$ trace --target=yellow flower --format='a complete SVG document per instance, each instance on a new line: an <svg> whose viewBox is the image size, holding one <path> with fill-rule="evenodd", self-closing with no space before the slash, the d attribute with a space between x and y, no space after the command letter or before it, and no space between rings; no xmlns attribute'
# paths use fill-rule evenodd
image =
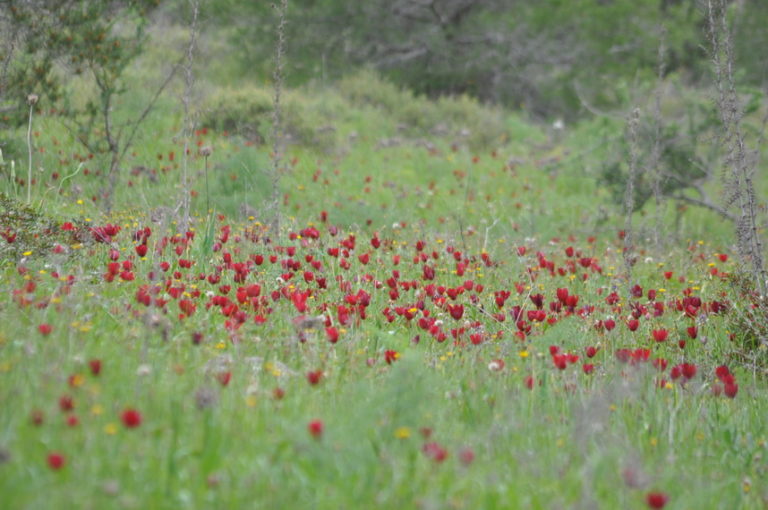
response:
<svg viewBox="0 0 768 510"><path fill-rule="evenodd" d="M411 430L407 427L402 426L404 427L400 427L395 430L395 437L399 439L406 439L410 437L411 435Z"/></svg>

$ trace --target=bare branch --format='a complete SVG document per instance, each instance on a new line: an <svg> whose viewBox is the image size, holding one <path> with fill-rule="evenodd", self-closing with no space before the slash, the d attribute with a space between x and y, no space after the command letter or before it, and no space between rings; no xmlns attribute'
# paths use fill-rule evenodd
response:
<svg viewBox="0 0 768 510"><path fill-rule="evenodd" d="M171 70L163 82L158 88L138 118L132 123L133 125L132 130L124 142L122 151L120 155L121 160L124 157L131 145L138 131L138 129L149 114L162 93L170 83L178 70L180 66L181 62L177 62L172 66Z"/></svg>

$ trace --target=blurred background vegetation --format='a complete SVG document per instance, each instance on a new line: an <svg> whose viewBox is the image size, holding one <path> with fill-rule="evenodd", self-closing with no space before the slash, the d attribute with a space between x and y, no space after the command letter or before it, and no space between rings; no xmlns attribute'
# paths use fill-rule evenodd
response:
<svg viewBox="0 0 768 510"><path fill-rule="evenodd" d="M315 173L317 157L328 158L328 165L370 168L373 174L393 163L378 149L404 146L477 155L503 149L508 168L522 167L528 180L558 178L562 185L604 198L590 213L591 223L572 217L579 224L595 227L623 207L631 151L635 151L640 169L631 209L641 212L655 195L656 217L675 218L689 206L702 206L701 224L728 215L716 198L720 193L713 181L722 163L705 0L289 0L287 13L282 131L297 163L282 185L286 193ZM194 88L188 90L194 126L227 137L217 146L234 148L226 157L213 157L215 206L231 214L248 210L268 195L276 43L280 12L271 1L218 0L3 0L0 4L0 144L5 160L0 162L6 192L23 184L23 176L9 174L9 160L25 166L27 123L34 112L35 126L55 143L70 141L79 148L75 162L86 155L103 165L96 175L129 175L152 182L141 190L144 202L171 197L165 184L179 188L178 178L164 177L168 169L159 155L179 150L182 128L183 65L189 45L194 6L200 6L193 63ZM759 145L765 131L764 91L768 80L768 3L760 0L725 0L732 35L738 92L743 101L747 140ZM383 188L409 177L417 189L457 169L451 160L433 175L425 168L413 175L401 173L417 163L404 153L409 164L395 164ZM49 181L47 190L70 196L92 195L94 203L101 188L77 177L65 183ZM69 175L75 163L47 152L34 163L40 173ZM351 203L352 190L346 189L327 199L340 208ZM636 133L628 133L627 120L634 107L642 111ZM460 186L470 186L472 173L462 169ZM494 177L486 172L474 177L493 186ZM127 193L117 204L136 204L135 198ZM395 190L381 201L397 201ZM358 216L350 205L350 222ZM139 114L151 105L147 118Z"/></svg>
<svg viewBox="0 0 768 510"><path fill-rule="evenodd" d="M285 75L288 85L331 84L361 69L372 69L395 84L431 97L465 94L483 101L522 110L537 118L563 117L573 119L590 114L589 106L602 109L625 105L635 87L656 79L660 65L660 44L663 48L662 75L678 75L686 85L705 85L710 77L706 37L706 0L369 0L361 3L344 0L292 0L289 4L286 44L287 67ZM148 29L186 27L190 17L189 0L64 0L58 3L36 0L4 0L0 6L2 30L2 109L8 122L10 103L23 100L31 90L61 98L56 82L87 71L94 63L117 67L139 54ZM206 57L198 62L206 79L218 84L260 83L271 80L278 11L270 1L206 0L201 3L201 44ZM731 11L741 85L761 87L767 79L768 3L756 0L733 0Z"/></svg>

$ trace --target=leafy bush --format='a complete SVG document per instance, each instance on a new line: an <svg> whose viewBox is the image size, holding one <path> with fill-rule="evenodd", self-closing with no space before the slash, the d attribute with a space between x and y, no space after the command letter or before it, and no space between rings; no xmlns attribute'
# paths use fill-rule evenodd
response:
<svg viewBox="0 0 768 510"><path fill-rule="evenodd" d="M661 196L668 198L679 197L683 190L698 186L710 177L716 156L712 145L707 143L718 123L715 110L711 104L694 98L674 98L665 105L662 119L655 119L653 115L646 114L641 117L636 131L637 171L634 186L634 211L640 210L653 195L653 180L658 177ZM626 131L624 136L612 143L611 149L603 161L598 180L610 191L613 202L617 204L624 203L629 170L632 134Z"/></svg>
<svg viewBox="0 0 768 510"><path fill-rule="evenodd" d="M365 70L340 80L337 86L342 96L356 106L371 106L377 108L394 119L409 135L423 137L434 136L445 137L452 141L466 142L473 150L486 149L505 141L508 137L503 115L500 110L483 105L477 100L466 95L456 96L444 96L435 101L416 95L408 89L403 89L379 76L373 71Z"/></svg>
<svg viewBox="0 0 768 510"><path fill-rule="evenodd" d="M272 90L265 88L249 87L219 89L209 97L203 106L201 125L218 131L236 134L259 144L265 143L272 137L272 121L273 103ZM334 130L322 128L324 123L309 101L297 92L288 92L283 95L282 108L282 118L287 142L331 151L336 143Z"/></svg>

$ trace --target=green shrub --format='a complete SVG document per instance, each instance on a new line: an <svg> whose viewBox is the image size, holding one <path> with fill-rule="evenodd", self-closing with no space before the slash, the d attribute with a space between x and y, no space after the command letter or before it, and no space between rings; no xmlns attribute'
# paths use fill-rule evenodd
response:
<svg viewBox="0 0 768 510"><path fill-rule="evenodd" d="M468 96L443 96L434 101L423 96L419 96L407 89L403 89L380 77L372 70L365 70L338 81L337 87L343 97L354 105L360 107L368 106L376 108L392 118L407 135L418 137L443 137L452 142L466 143L472 150L481 150L495 147L508 140L508 134L503 113L498 109L491 108Z"/></svg>
<svg viewBox="0 0 768 510"><path fill-rule="evenodd" d="M267 143L272 135L273 98L271 89L252 87L227 88L219 89L203 104L201 126L236 134L259 144ZM288 91L282 97L282 120L287 142L325 150L332 150L336 143L334 130L323 128L324 122L318 112L313 110L312 105L299 93Z"/></svg>
<svg viewBox="0 0 768 510"><path fill-rule="evenodd" d="M710 178L717 157L713 145L708 142L716 133L718 122L714 108L710 102L694 97L673 97L668 98L662 105L659 122L654 118L652 106L645 108L640 118L636 133L637 173L634 185L634 211L640 210L653 195L654 172L658 172L659 186L662 197L673 198L686 190ZM625 132L623 136L612 142L602 162L598 179L610 192L614 203L623 205L629 172L631 133Z"/></svg>

